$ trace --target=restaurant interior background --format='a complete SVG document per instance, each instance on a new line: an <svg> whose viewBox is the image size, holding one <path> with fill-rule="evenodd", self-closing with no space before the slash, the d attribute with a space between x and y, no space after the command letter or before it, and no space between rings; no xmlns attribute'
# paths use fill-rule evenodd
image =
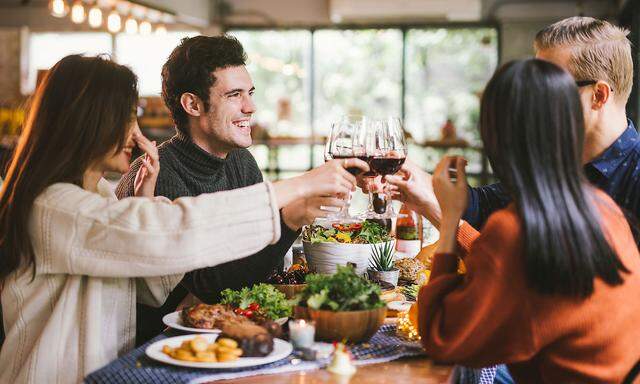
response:
<svg viewBox="0 0 640 384"><path fill-rule="evenodd" d="M147 135L161 141L173 135L172 122L159 96L161 86L160 69L170 52L184 36L229 32L243 43L249 58L248 66L256 88L255 99L258 109L253 121L254 145L250 148L266 177L273 179L291 176L323 162L323 145L331 122L344 114L394 115L403 117L410 143L409 157L430 171L444 153L463 154L469 161L468 171L472 185L491 181L491 171L482 153L478 131L479 101L484 86L497 66L509 60L533 56L532 40L539 29L564 17L582 15L607 19L631 30L635 65L634 92L628 106L629 114L636 123L640 108L638 93L638 47L640 43L640 1L634 0L295 0L156 0L134 1L112 0L0 0L0 143L5 160L19 135L29 97L44 72L60 58L70 53L109 54L118 62L129 65L139 77L140 95L139 124Z"/></svg>

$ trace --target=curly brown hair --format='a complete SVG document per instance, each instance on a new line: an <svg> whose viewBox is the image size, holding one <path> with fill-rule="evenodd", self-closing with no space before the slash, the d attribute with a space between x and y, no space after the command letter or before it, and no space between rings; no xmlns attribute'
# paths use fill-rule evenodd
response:
<svg viewBox="0 0 640 384"><path fill-rule="evenodd" d="M209 93L211 88L215 83L216 79L213 73L216 69L245 65L247 59L246 54L240 42L234 37L226 35L216 36L200 36L183 39L179 45L173 50L162 69L162 96L166 105L170 111L176 127L185 134L189 135L187 115L182 106L180 101L182 94L187 92L195 94L204 103L205 111L209 111Z"/></svg>

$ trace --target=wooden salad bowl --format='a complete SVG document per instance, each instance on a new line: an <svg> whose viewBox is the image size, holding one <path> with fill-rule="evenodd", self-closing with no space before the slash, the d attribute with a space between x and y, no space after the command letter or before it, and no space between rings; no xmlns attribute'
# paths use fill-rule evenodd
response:
<svg viewBox="0 0 640 384"><path fill-rule="evenodd" d="M338 341L345 341L348 343L355 343L368 341L378 330L382 325L386 316L386 307L378 308L369 310L351 311L344 311L338 312L327 310L317 310L298 306L294 308L294 316L297 318L306 318L314 321L316 329L316 340L329 342Z"/></svg>
<svg viewBox="0 0 640 384"><path fill-rule="evenodd" d="M287 299L292 299L306 287L306 284L272 284L273 286L285 295Z"/></svg>

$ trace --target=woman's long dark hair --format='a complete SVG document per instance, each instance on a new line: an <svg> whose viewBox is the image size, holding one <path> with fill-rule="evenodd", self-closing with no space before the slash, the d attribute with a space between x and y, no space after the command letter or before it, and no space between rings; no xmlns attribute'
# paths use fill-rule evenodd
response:
<svg viewBox="0 0 640 384"><path fill-rule="evenodd" d="M507 63L497 71L487 85L482 100L480 121L482 138L487 155L496 174L513 197L523 225L526 278L533 289L543 294L560 294L586 298L593 292L594 278L598 277L610 285L617 285L623 282L620 271L628 272L608 243L601 227L601 216L596 208L594 190L584 178L581 161L584 138L583 112L577 88L573 78L559 67L546 61L533 59Z"/></svg>
<svg viewBox="0 0 640 384"><path fill-rule="evenodd" d="M137 78L130 69L102 57L86 57L71 55L60 60L48 73L34 95L23 132L9 166L8 172L0 193L0 282L13 272L22 267L33 267L32 273L35 277L35 260L29 233L28 223L33 203L37 196L52 184L60 182L71 183L81 186L84 173L91 166L115 150L120 151L124 145L137 101Z"/></svg>

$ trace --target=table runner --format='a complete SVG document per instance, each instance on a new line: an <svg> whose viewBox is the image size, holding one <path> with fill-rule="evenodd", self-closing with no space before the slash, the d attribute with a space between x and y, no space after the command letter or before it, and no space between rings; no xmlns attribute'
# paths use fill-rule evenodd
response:
<svg viewBox="0 0 640 384"><path fill-rule="evenodd" d="M144 351L152 343L165 338L180 335L176 330L170 330L89 375L85 379L86 384L119 384L142 383L183 384L193 384L258 375L314 370L327 366L329 359L310 362L302 361L293 355L282 360L254 368L234 369L201 369L176 367L157 362L147 357ZM382 326L369 342L350 347L356 365L361 365L388 362L402 357L419 356L425 354L419 343L409 342L397 336L395 323Z"/></svg>

